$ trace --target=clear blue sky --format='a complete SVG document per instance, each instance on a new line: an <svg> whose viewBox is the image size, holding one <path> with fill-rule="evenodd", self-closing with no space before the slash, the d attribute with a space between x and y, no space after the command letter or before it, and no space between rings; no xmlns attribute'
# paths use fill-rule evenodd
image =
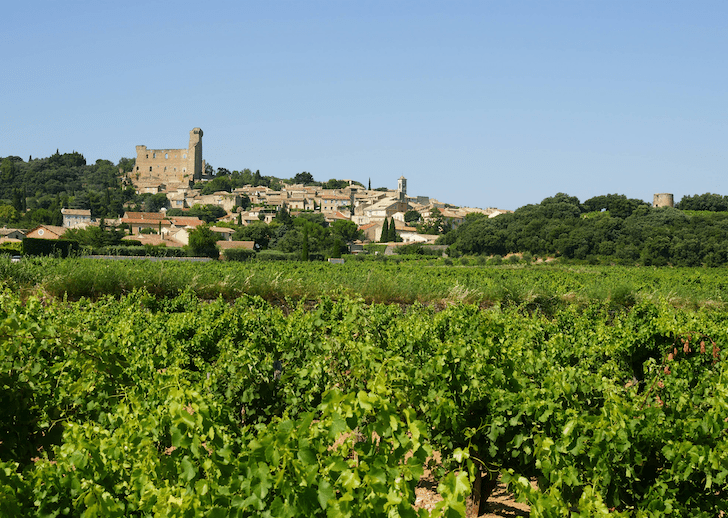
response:
<svg viewBox="0 0 728 518"><path fill-rule="evenodd" d="M262 174L287 178L307 170L318 180L349 178L395 189L398 176L407 176L410 194L428 195L451 204L514 209L563 191L584 200L599 194L618 193L650 201L654 192L671 192L678 201L683 195L710 192L728 194L728 66L728 2L648 0L514 1L223 1L27 1L6 5L0 35L3 69L0 85L0 155L46 157L57 151L83 153L88 162L134 156L138 143L153 148L186 148L191 128L203 128L203 157L215 167L260 169Z"/></svg>

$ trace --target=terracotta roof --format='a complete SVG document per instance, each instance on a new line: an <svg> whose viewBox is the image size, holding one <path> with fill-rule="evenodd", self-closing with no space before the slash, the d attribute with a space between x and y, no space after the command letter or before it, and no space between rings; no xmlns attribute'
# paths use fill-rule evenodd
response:
<svg viewBox="0 0 728 518"><path fill-rule="evenodd" d="M231 234L235 232L236 231L232 229L227 227L223 227L211 226L210 229L211 231L219 233L227 233Z"/></svg>
<svg viewBox="0 0 728 518"><path fill-rule="evenodd" d="M153 220L157 220L166 219L166 214L159 212L126 212L123 219L134 219Z"/></svg>
<svg viewBox="0 0 728 518"><path fill-rule="evenodd" d="M7 228L0 228L0 236L6 236L15 232L22 233L20 234L26 235L26 230Z"/></svg>
<svg viewBox="0 0 728 518"><path fill-rule="evenodd" d="M29 231L26 235L30 234L41 228L49 231L57 235L57 236L61 236L68 230L64 227L49 225L39 225Z"/></svg>
<svg viewBox="0 0 728 518"><path fill-rule="evenodd" d="M189 216L179 217L174 216L170 218L175 226L185 226L196 227L205 223L197 217L191 217Z"/></svg>
<svg viewBox="0 0 728 518"><path fill-rule="evenodd" d="M254 249L255 241L218 241L216 244L221 250L228 249Z"/></svg>
<svg viewBox="0 0 728 518"><path fill-rule="evenodd" d="M145 219L141 218L137 219L123 218L121 220L122 223L133 224L141 224L158 225L161 223L162 226L171 226L172 222L167 219Z"/></svg>

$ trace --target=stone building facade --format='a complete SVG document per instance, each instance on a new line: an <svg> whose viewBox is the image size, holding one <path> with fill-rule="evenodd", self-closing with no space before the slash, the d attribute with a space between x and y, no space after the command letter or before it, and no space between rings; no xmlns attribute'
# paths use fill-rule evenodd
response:
<svg viewBox="0 0 728 518"><path fill-rule="evenodd" d="M174 190L179 187L189 186L193 182L201 179L205 168L205 164L202 158L202 141L203 131L199 128L194 128L190 133L189 145L187 149L149 149L144 145L136 146L137 157L134 169L130 175L131 181L139 192L163 185L169 190Z"/></svg>

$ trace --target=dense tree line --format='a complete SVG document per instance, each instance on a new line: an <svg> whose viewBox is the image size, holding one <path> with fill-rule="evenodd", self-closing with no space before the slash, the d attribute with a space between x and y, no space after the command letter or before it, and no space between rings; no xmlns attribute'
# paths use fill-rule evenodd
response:
<svg viewBox="0 0 728 518"><path fill-rule="evenodd" d="M48 158L30 158L26 161L16 156L10 156L0 159L0 223L29 227L41 224L61 225L62 221L60 208L90 209L95 218L115 218L123 214L124 204L135 199L136 195L133 187L122 185L120 170L127 171L133 167L133 159L122 158L118 164L105 160L97 160L95 164L88 165L82 154L75 152L61 154L57 152ZM140 197L138 202L143 203L144 197Z"/></svg>
<svg viewBox="0 0 728 518"><path fill-rule="evenodd" d="M706 193L701 195L684 196L678 204L676 204L676 208L683 210L700 211L710 211L715 212L728 211L728 196L723 196L718 194Z"/></svg>
<svg viewBox="0 0 728 518"><path fill-rule="evenodd" d="M441 238L441 243L450 245L451 253L497 255L526 252L538 256L560 256L572 259L597 261L600 257L622 264L693 266L718 266L728 262L728 212L688 214L677 208L653 208L645 202L614 194L592 198L582 203L575 197L561 193L543 200L540 204L523 206L513 213L491 218L477 214L468 215L464 224Z"/></svg>
<svg viewBox="0 0 728 518"><path fill-rule="evenodd" d="M215 177L211 180L197 183L192 187L195 189L200 189L202 195L210 194L221 191L232 192L233 189L239 188L250 185L255 187L259 186L279 190L283 187L280 179L270 176L263 176L258 169L253 173L250 169L236 170L231 172L225 168L218 168Z"/></svg>

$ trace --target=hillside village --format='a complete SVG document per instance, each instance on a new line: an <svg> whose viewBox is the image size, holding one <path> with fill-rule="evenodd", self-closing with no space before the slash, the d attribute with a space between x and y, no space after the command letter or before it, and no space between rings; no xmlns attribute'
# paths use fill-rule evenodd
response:
<svg viewBox="0 0 728 518"><path fill-rule="evenodd" d="M366 186L355 180L331 179L322 183L305 171L288 179L220 168L216 171L202 159L202 129L192 129L187 148L152 149L144 145L136 146L136 158L122 158L117 165L103 159L90 166L79 152L25 160L13 155L0 160L2 203L0 207L0 252L8 254L46 255L81 250L93 254L128 255L202 256L241 260L255 256L262 260L313 260L338 259L345 253L425 254L472 255L497 259L525 253L526 257L560 257L591 262L616 261L625 264L721 265L728 262L728 247L723 219L728 217L728 197L710 193L685 197L676 205L671 193L655 193L652 204L617 194L601 195L582 201L563 192L513 211L456 207L427 196L410 194L406 177L392 178L395 188ZM386 248L368 245L387 243Z"/></svg>
<svg viewBox="0 0 728 518"><path fill-rule="evenodd" d="M60 239L67 230L101 225L127 228L129 235L124 239L138 241L146 245L164 245L170 247L188 246L190 232L205 222L199 218L185 213L197 206L213 206L222 209L211 229L219 235L221 248L234 247L232 224L245 226L258 222L271 223L282 209L294 216L303 213L320 213L328 224L341 220L353 221L361 232L359 243L381 242L385 219L394 223L397 241L403 243L432 243L438 238L438 232L419 233L414 221L406 221L405 215L413 210L418 213L420 224L427 224L435 217L449 228L457 228L469 213L481 213L491 217L507 212L492 208L487 209L455 207L426 196L408 195L407 180L403 175L398 179L396 189L368 188L352 180L345 180L346 186L337 188L324 188L319 182L301 183L281 182L277 189L261 185L252 185L204 194L200 186L217 178L202 158L202 129L193 128L187 148L169 149L149 149L144 145L137 146L135 163L131 170L122 174L124 184L133 186L137 194L165 195L168 205L157 212L143 212L127 210L121 218L101 221L93 217L90 209L62 208L63 226L40 225L23 233L27 237L46 239ZM17 241L20 230L0 236L0 242ZM240 247L251 247L250 242L239 242Z"/></svg>

